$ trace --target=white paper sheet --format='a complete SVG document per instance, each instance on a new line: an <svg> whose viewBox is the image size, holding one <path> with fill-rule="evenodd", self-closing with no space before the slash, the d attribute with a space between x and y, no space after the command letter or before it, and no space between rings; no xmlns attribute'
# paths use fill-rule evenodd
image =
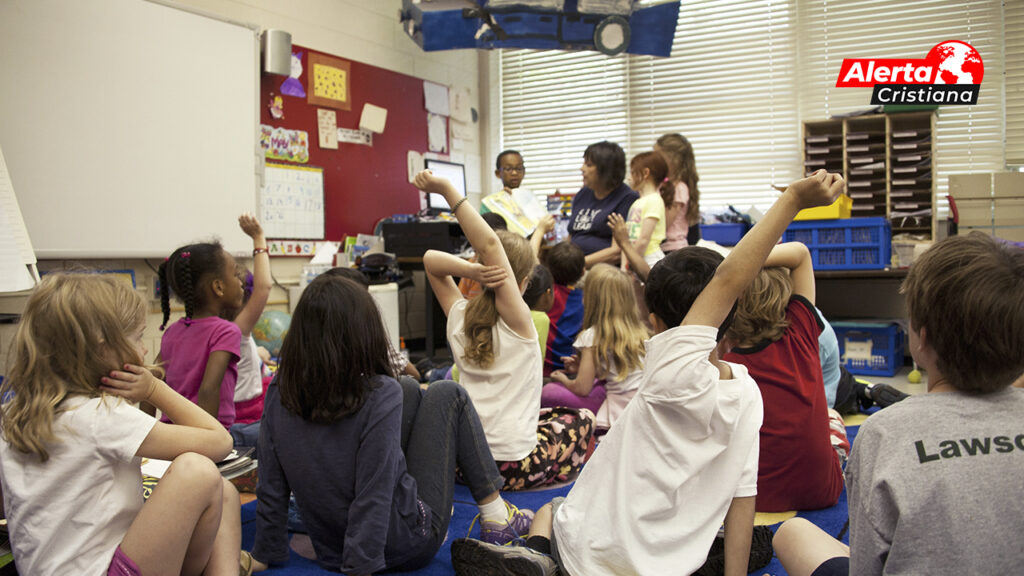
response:
<svg viewBox="0 0 1024 576"><path fill-rule="evenodd" d="M372 104L366 103L363 108L360 120L360 129L379 134L383 133L386 124L387 114L387 109Z"/></svg>
<svg viewBox="0 0 1024 576"><path fill-rule="evenodd" d="M20 210L3 154L0 149L0 292L10 292L26 290L33 287L37 279L34 275L35 255Z"/></svg>
<svg viewBox="0 0 1024 576"><path fill-rule="evenodd" d="M428 114L428 147L430 151L443 153L448 151L447 132L447 117L435 114Z"/></svg>
<svg viewBox="0 0 1024 576"><path fill-rule="evenodd" d="M424 81L424 85L425 107L428 112L445 116L449 116L449 91L447 86L433 83L428 81Z"/></svg>

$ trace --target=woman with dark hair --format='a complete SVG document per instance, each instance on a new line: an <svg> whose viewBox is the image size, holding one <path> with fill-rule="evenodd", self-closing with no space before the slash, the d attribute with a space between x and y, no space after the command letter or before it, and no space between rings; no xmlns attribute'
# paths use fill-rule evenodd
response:
<svg viewBox="0 0 1024 576"><path fill-rule="evenodd" d="M481 511L481 538L502 545L526 533L533 513L507 505L498 492L503 483L473 405L464 389L452 381L434 382L426 391L410 378L393 379L386 333L372 297L363 286L347 278L324 274L315 279L303 293L282 346L279 373L267 391L258 450L259 476L256 536L252 554L257 572L271 563L286 562L289 556L287 529L289 496L292 492L322 568L352 574L373 574L391 570L412 571L428 565L444 542L451 516L456 463Z"/></svg>
<svg viewBox="0 0 1024 576"><path fill-rule="evenodd" d="M615 262L619 256L619 249L613 244L611 230L608 225L608 216L614 212L627 219L630 207L640 197L624 181L626 170L625 154L619 144L603 141L588 146L583 156L584 161L581 167L583 186L574 198L568 229L573 243L580 247L586 256L586 268L600 262Z"/></svg>

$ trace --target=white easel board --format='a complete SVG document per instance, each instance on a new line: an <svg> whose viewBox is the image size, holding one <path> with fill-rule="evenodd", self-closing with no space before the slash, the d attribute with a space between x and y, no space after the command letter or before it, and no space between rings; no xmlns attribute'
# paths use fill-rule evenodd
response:
<svg viewBox="0 0 1024 576"><path fill-rule="evenodd" d="M325 235L324 189L323 169L319 167L267 164L265 168L264 185L261 196L262 223L266 237L276 239L323 239Z"/></svg>

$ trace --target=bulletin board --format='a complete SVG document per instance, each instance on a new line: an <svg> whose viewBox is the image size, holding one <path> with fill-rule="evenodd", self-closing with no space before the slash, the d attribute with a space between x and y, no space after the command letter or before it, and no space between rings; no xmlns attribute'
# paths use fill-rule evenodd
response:
<svg viewBox="0 0 1024 576"><path fill-rule="evenodd" d="M407 152L413 150L421 153L427 150L427 113L424 107L423 80L293 44L293 58L298 57L303 73L297 78L262 74L260 91L260 124L291 133L308 133L305 150L294 154L292 161L279 157L274 163L294 166L313 165L322 167L324 196L323 201L324 231L321 238L340 242L346 234L370 233L381 218L401 213L417 213L420 209L420 193L407 179ZM311 56L343 61L349 65L348 84L349 111L332 106L338 128L357 130L364 105L368 103L388 110L384 133L372 134L372 145L339 142L336 149L320 148L318 140L318 110L326 108L309 103ZM284 116L277 119L271 111L276 95L282 105L273 112ZM295 88L296 81L303 91L301 96ZM267 238L276 238L268 231Z"/></svg>
<svg viewBox="0 0 1024 576"><path fill-rule="evenodd" d="M324 186L323 169L319 167L267 164L265 168L264 181L261 197L261 221L266 237L278 239L305 239L316 240L323 239L325 235L324 218Z"/></svg>

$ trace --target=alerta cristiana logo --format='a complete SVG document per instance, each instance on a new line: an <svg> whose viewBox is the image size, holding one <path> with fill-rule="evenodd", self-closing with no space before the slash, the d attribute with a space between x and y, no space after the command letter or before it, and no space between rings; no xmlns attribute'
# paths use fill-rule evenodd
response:
<svg viewBox="0 0 1024 576"><path fill-rule="evenodd" d="M844 59L835 87L874 87L870 104L977 104L984 68L980 54L968 43L956 40L951 40L936 44L923 59L898 58L888 59L868 59L858 58Z"/></svg>

